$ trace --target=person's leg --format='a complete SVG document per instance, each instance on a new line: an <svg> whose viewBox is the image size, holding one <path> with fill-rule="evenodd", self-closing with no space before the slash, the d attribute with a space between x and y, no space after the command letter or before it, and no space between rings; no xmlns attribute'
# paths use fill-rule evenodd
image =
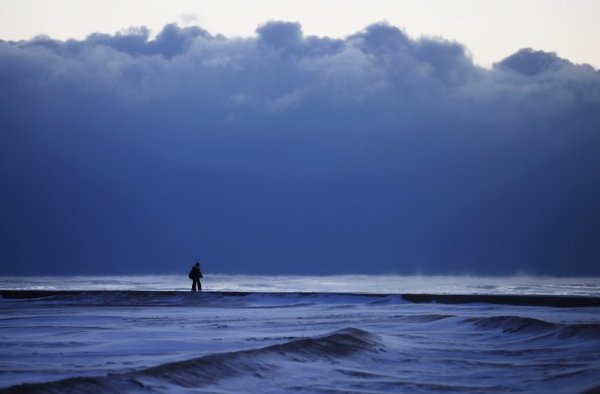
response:
<svg viewBox="0 0 600 394"><path fill-rule="evenodd" d="M195 293L196 289L196 280L193 280L192 288L192 292L193 290Z"/></svg>
<svg viewBox="0 0 600 394"><path fill-rule="evenodd" d="M198 290L201 291L202 291L201 281L199 279L198 281Z"/></svg>

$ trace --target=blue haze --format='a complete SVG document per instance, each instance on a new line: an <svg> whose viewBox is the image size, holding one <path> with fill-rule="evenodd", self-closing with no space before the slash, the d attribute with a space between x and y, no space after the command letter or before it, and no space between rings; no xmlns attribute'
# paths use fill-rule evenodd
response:
<svg viewBox="0 0 600 394"><path fill-rule="evenodd" d="M237 39L213 35L200 28L166 27L153 41L145 28L131 29L115 35L94 34L82 41L58 41L43 36L20 42L0 41L0 274L116 274L185 272L194 261L200 258L206 270L225 273L288 274L376 273L491 274L600 275L600 73L591 66L573 64L553 53L522 49L486 70L475 65L462 44L435 38L412 39L397 27L377 23L342 40L304 36L298 23L271 22L259 27L255 38Z"/></svg>

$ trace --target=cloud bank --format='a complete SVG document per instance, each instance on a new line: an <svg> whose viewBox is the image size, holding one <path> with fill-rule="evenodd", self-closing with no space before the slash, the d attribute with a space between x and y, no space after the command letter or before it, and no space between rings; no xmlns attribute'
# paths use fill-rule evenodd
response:
<svg viewBox="0 0 600 394"><path fill-rule="evenodd" d="M377 23L341 40L304 35L299 23L273 21L258 27L255 38L228 38L194 27L167 26L152 40L147 28L130 29L114 35L93 34L83 41L58 41L44 36L21 42L0 41L0 182L0 222L2 274L178 272L199 257L212 272L281 273L455 273L510 274L518 271L554 275L600 275L600 73L589 65L577 65L552 53L523 49L486 69L474 65L467 49L459 43L437 38L410 38L401 28Z"/></svg>

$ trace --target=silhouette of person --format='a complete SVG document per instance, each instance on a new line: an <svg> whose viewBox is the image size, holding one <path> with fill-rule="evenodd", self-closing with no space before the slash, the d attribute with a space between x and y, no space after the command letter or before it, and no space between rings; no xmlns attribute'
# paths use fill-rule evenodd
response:
<svg viewBox="0 0 600 394"><path fill-rule="evenodd" d="M189 274L189 278L193 280L192 289L190 289L194 292L198 290L201 291L202 289L201 284L199 279L203 277L200 268L200 264L201 263L197 262L196 263L192 268Z"/></svg>

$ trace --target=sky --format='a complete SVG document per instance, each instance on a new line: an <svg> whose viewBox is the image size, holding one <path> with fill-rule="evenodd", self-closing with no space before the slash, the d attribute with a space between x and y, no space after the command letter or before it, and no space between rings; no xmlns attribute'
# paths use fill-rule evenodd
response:
<svg viewBox="0 0 600 394"><path fill-rule="evenodd" d="M468 48L477 64L486 67L520 49L528 47L556 53L576 63L587 63L600 68L600 33L597 21L600 14L600 3L596 0L427 0L252 0L172 0L167 2L160 0L53 0L0 0L0 37L6 40L29 39L42 33L61 40L71 38L82 39L94 32L112 33L134 26L147 26L155 35L166 24L175 22L183 26L199 25L213 34L221 34L231 37L248 37L254 35L257 26L270 20L300 21L306 34L341 38L354 33L373 23L384 21L404 28L412 37L433 36L458 41Z"/></svg>
<svg viewBox="0 0 600 394"><path fill-rule="evenodd" d="M73 2L32 3L3 1L13 27L0 20L0 185L0 275L134 274L183 273L198 259L207 272L266 274L341 274L348 273L599 276L600 268L600 75L587 40L579 39L581 51L570 56L560 46L574 38L567 31L584 31L592 2L522 2L525 16L537 5L537 18L529 18L530 30L547 33L539 44L523 29L505 23L516 2L488 2L497 12L475 8L462 18L475 30L466 36L498 51L490 60L477 60L475 47L447 29L423 34L390 10L385 22L376 16L392 3L379 2L372 8L353 2L336 14L329 4L318 17L313 4L302 9L292 1L289 16L276 3L254 2L258 11L228 13L209 2L201 13L192 3L176 3L171 13L130 1L113 13L90 2L84 10ZM477 23L492 27L503 24L507 42L500 34L477 37ZM413 11L433 26L444 6ZM589 12L562 11L564 26L539 22L557 18L566 4L579 4ZM39 11L25 15L21 3ZM82 23L93 14L98 24ZM552 42L556 30L564 32Z"/></svg>

